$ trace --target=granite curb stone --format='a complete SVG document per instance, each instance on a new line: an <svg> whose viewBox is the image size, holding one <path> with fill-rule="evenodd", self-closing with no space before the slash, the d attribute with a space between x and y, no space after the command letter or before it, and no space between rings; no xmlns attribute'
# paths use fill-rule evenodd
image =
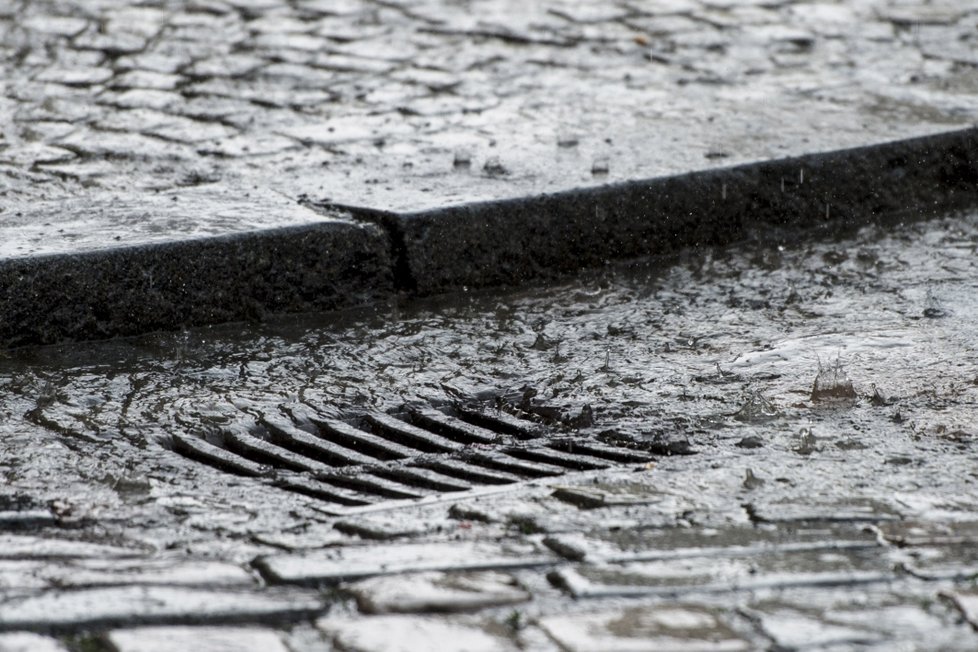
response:
<svg viewBox="0 0 978 652"><path fill-rule="evenodd" d="M828 153L530 197L453 206L426 212L398 214L359 207L306 203L323 214L321 222L306 216L306 223L214 235L192 234L163 239L136 236L134 244L0 257L0 344L8 346L133 335L150 331L260 318L268 314L330 310L366 305L402 293L421 296L487 286L510 286L554 278L615 260L676 253L682 247L729 244L758 233L838 230L899 217L921 219L978 203L978 128ZM141 210L153 212L154 201Z"/></svg>

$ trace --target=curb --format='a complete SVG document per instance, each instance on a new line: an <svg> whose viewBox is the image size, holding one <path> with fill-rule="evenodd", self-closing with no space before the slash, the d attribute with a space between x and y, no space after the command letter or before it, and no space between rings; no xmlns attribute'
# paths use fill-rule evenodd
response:
<svg viewBox="0 0 978 652"><path fill-rule="evenodd" d="M391 296L393 288L386 238L374 227L346 222L328 222L240 234L87 252L12 259L0 262L0 345L7 347L134 335L158 330L259 318L274 312L302 312L331 310L366 304Z"/></svg>
<svg viewBox="0 0 978 652"><path fill-rule="evenodd" d="M0 347L125 336L166 329L259 318L265 314L333 310L368 304L395 295L421 296L473 287L508 286L549 279L614 260L672 253L686 246L731 244L760 229L796 238L798 230L850 228L897 215L920 219L978 203L978 127L925 137L686 174L522 198L454 206L418 213L392 213L362 207L310 202L306 205L335 219L324 222L75 253L47 254L0 260ZM335 220L339 209L362 222Z"/></svg>
<svg viewBox="0 0 978 652"><path fill-rule="evenodd" d="M343 208L358 218L378 223L390 232L398 289L409 294L426 295L469 287L512 285L550 278L613 260L671 253L688 246L732 244L757 229L799 229L860 226L894 214L923 219L953 208L978 205L978 127L930 136L706 171L511 200L487 202L414 213L380 212L357 207L322 204L320 208Z"/></svg>

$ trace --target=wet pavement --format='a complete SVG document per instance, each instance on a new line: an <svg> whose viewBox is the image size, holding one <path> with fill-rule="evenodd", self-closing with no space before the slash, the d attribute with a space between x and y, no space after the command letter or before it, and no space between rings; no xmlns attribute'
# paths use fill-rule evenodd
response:
<svg viewBox="0 0 978 652"><path fill-rule="evenodd" d="M864 219L902 207L929 212L975 201L975 103L978 5L971 2L830 2L681 0L651 5L621 1L595 7L579 2L420 2L148 1L136 3L17 0L0 7L0 294L0 346L99 338L296 312L356 307L401 291L427 294L546 278L614 258L640 256L697 243L730 243L744 219L766 223ZM60 305L53 315L37 306Z"/></svg>
<svg viewBox="0 0 978 652"><path fill-rule="evenodd" d="M4 54L1 166L10 183L6 200L60 200L190 188L270 188L285 195L403 212L639 179L919 136L974 125L977 3L880 1L832 2L681 0L651 4L619 1L601 5L555 0L530 4L499 0L472 2L286 2L270 0L147 1L135 3L14 0L0 14L0 46Z"/></svg>
<svg viewBox="0 0 978 652"><path fill-rule="evenodd" d="M978 647L978 494L975 490L976 321L975 104L978 3L695 1L582 3L217 0L118 2L18 0L0 8L0 338L3 345L139 335L96 342L0 349L0 649L93 651L445 649L500 650L972 650ZM177 329L236 319L250 322Z"/></svg>
<svg viewBox="0 0 978 652"><path fill-rule="evenodd" d="M4 540L0 554L0 650L39 634L52 649L177 650L191 637L212 649L422 649L448 641L465 649L888 650L974 649L978 624L974 412L978 382L973 333L978 214L964 213L937 220L897 222L801 243L760 236L734 247L691 250L675 257L610 268L564 285L390 303L370 309L77 345L9 350L0 363ZM589 444L649 458L470 489L446 488L396 476L388 484L424 494L420 499L373 498L368 505L341 505L285 482L328 476L280 468L269 450L336 467L337 460L275 437L291 418L299 431L354 454L371 453L334 437L336 421L370 435L361 414L387 414L410 429L407 407L422 405L429 418L472 415L577 442L581 457ZM505 440L462 443L430 421L413 421L427 441L456 441L469 457L431 451L410 463L480 459L535 449ZM178 438L201 442L265 470L252 477L174 446ZM227 448L228 438L248 436L273 449ZM297 417L305 410L334 431Z"/></svg>

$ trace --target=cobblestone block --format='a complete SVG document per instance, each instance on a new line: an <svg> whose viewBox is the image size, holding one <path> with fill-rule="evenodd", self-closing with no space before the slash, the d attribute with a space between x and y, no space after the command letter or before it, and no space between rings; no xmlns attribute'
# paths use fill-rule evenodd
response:
<svg viewBox="0 0 978 652"><path fill-rule="evenodd" d="M0 600L0 630L34 630L67 631L124 625L239 622L244 621L257 622L303 618L320 611L324 606L315 595L292 591L287 595L265 592L230 591L144 586L127 586L114 588L97 588L66 591L49 591L37 594L9 595Z"/></svg>
<svg viewBox="0 0 978 652"><path fill-rule="evenodd" d="M686 558L663 561L637 562L618 564L581 564L552 571L550 578L553 583L580 598L594 598L620 596L680 595L694 593L718 593L798 586L855 586L861 584L893 581L897 577L892 561L878 550L837 551L830 546L823 549L778 552L768 551L763 555Z"/></svg>
<svg viewBox="0 0 978 652"><path fill-rule="evenodd" d="M942 594L951 601L970 625L978 632L978 594L971 591L949 591Z"/></svg>
<svg viewBox="0 0 978 652"><path fill-rule="evenodd" d="M824 618L815 617L794 611L773 611L757 617L764 633L779 645L787 649L795 649L806 646L811 646L816 648L847 645L867 647L884 643L886 639L884 635L865 626L827 622Z"/></svg>
<svg viewBox="0 0 978 652"><path fill-rule="evenodd" d="M514 652L518 649L513 641L475 623L450 621L441 619L401 616L375 616L356 620L348 620L336 618L325 618L317 621L317 627L322 631L341 649L360 650L364 652L405 652L426 649L455 649L473 652Z"/></svg>
<svg viewBox="0 0 978 652"><path fill-rule="evenodd" d="M76 558L85 558L106 559L143 556L144 552L140 550L109 545L62 539L48 538L36 536L4 534L0 534L0 558L15 559Z"/></svg>
<svg viewBox="0 0 978 652"><path fill-rule="evenodd" d="M342 582L369 576L420 571L497 570L512 568L548 566L556 562L556 557L532 544L514 541L494 543L484 542L428 543L391 544L382 547L352 546L302 554L265 556L257 559L254 564L268 581L278 583L317 584Z"/></svg>
<svg viewBox="0 0 978 652"><path fill-rule="evenodd" d="M729 626L718 612L700 607L675 604L652 607L636 607L612 611L579 613L565 616L550 616L540 619L539 624L563 649L573 652L600 652L616 650L659 652L731 652L755 649L753 645Z"/></svg>
<svg viewBox="0 0 978 652"><path fill-rule="evenodd" d="M512 576L496 572L479 572L475 573L424 573L372 578L348 586L345 590L355 597L361 610L371 614L392 613L460 612L516 604L530 600L530 594L518 585Z"/></svg>
<svg viewBox="0 0 978 652"><path fill-rule="evenodd" d="M403 518L374 516L338 521L334 527L345 534L371 540L390 540L400 538L415 538L433 532L437 526L416 522L410 522Z"/></svg>
<svg viewBox="0 0 978 652"><path fill-rule="evenodd" d="M146 585L247 587L255 585L255 578L240 566L220 562L198 561L104 559L44 560L33 559L12 561L0 560L0 589L81 588L99 586L118 586L134 584Z"/></svg>
<svg viewBox="0 0 978 652"><path fill-rule="evenodd" d="M67 652L67 648L62 645L57 639L28 632L12 632L10 633L0 634L0 652Z"/></svg>
<svg viewBox="0 0 978 652"><path fill-rule="evenodd" d="M758 522L781 523L814 521L831 522L856 522L877 523L901 520L900 512L894 506L875 500L859 500L834 503L789 503L785 502L773 503L751 503L747 508L752 518Z"/></svg>
<svg viewBox="0 0 978 652"><path fill-rule="evenodd" d="M978 551L972 543L963 544L931 546L916 546L899 550L897 554L905 560L901 563L905 569L917 577L930 580L952 580L960 582L966 582L971 581L978 576Z"/></svg>
<svg viewBox="0 0 978 652"><path fill-rule="evenodd" d="M197 652L288 652L280 634L274 631L250 627L149 627L115 630L108 633L106 639L115 652L182 652L190 650Z"/></svg>
<svg viewBox="0 0 978 652"><path fill-rule="evenodd" d="M703 536L699 528L645 528L636 530L614 529L595 531L583 534L565 533L550 536L543 540L547 546L571 559L593 562L625 562L681 559L685 557L715 556L720 557L818 551L841 551L875 549L882 550L873 532L860 527L835 524L807 524L796 527L739 527L714 529L710 536Z"/></svg>
<svg viewBox="0 0 978 652"><path fill-rule="evenodd" d="M786 591L777 596L755 600L740 610L743 615L753 621L759 632L775 644L786 649L839 649L863 647L872 649L943 650L963 651L973 648L978 638L968 626L961 623L953 609L934 599L933 585L916 587L899 584L893 587L884 586L841 589L828 593L821 591L817 599L812 590Z"/></svg>
<svg viewBox="0 0 978 652"><path fill-rule="evenodd" d="M392 290L387 243L376 229L349 222L340 215L325 217L266 193L246 191L238 196L190 190L147 198L106 198L98 202L40 202L0 224L0 233L6 234L0 247L0 302L7 317L0 328L0 343L13 344L72 338L104 337L163 327L243 318L293 306L311 310L365 303L385 296ZM39 306L58 306L57 310L41 310Z"/></svg>
<svg viewBox="0 0 978 652"><path fill-rule="evenodd" d="M926 546L965 545L978 543L978 522L940 522L918 521L899 521L879 524L879 530L886 541L899 546Z"/></svg>

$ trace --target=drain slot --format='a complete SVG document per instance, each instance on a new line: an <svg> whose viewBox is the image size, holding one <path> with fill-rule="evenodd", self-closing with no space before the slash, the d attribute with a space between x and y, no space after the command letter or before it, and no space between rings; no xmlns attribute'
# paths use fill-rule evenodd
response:
<svg viewBox="0 0 978 652"><path fill-rule="evenodd" d="M654 459L650 455L637 451L598 444L591 442L584 442L577 440L559 440L548 443L548 447L567 453L588 455L619 463L646 463Z"/></svg>
<svg viewBox="0 0 978 652"><path fill-rule="evenodd" d="M416 455L418 451L395 443L369 432L363 431L342 421L323 417L311 410L292 408L292 414L299 419L304 418L317 427L324 438L340 446L354 450L386 460L402 459Z"/></svg>
<svg viewBox="0 0 978 652"><path fill-rule="evenodd" d="M544 463L576 470L593 470L607 468L610 464L605 461L552 449L546 448L510 448L505 453L521 459Z"/></svg>
<svg viewBox="0 0 978 652"><path fill-rule="evenodd" d="M454 492L470 490L472 487L457 480L423 468L408 469L404 468L378 468L372 470L372 474L388 479L439 492Z"/></svg>
<svg viewBox="0 0 978 652"><path fill-rule="evenodd" d="M457 406L456 411L460 419L473 424L497 432L514 436L520 439L533 439L544 435L543 429L537 424L523 420L500 410L490 412L482 409L470 406Z"/></svg>
<svg viewBox="0 0 978 652"><path fill-rule="evenodd" d="M567 469L548 464L544 464L512 458L507 456L483 453L474 453L467 456L466 460L489 468L533 478L537 478L562 475Z"/></svg>
<svg viewBox="0 0 978 652"><path fill-rule="evenodd" d="M365 420L377 433L393 439L399 443L415 447L422 451L436 453L453 452L463 449L462 444L406 423L386 414L373 412L366 415Z"/></svg>
<svg viewBox="0 0 978 652"><path fill-rule="evenodd" d="M484 428L463 421L431 409L423 410L414 409L409 414L416 425L454 440L465 443L491 445L498 442L500 435Z"/></svg>
<svg viewBox="0 0 978 652"><path fill-rule="evenodd" d="M224 431L225 444L233 451L250 458L269 462L269 463L295 471L306 471L316 473L322 473L329 472L332 468L320 462L308 458L249 434L241 432Z"/></svg>
<svg viewBox="0 0 978 652"><path fill-rule="evenodd" d="M348 490L305 477L296 475L288 477L279 477L273 482L273 486L288 490L322 500L346 506L363 506L371 504L377 500L375 496Z"/></svg>
<svg viewBox="0 0 978 652"><path fill-rule="evenodd" d="M371 474L357 475L338 475L318 477L318 480L359 492L392 499L416 499L428 494L428 492L396 482Z"/></svg>
<svg viewBox="0 0 978 652"><path fill-rule="evenodd" d="M322 462L335 466L359 465L376 463L377 460L350 449L345 448L327 440L315 436L282 419L273 417L262 418L262 423L270 433L273 442L302 454L311 455Z"/></svg>
<svg viewBox="0 0 978 652"><path fill-rule="evenodd" d="M434 459L415 462L416 465L436 471L442 474L459 478L463 480L478 484L503 485L518 482L527 478L497 470L492 470L479 466L462 462L458 460L449 460Z"/></svg>
<svg viewBox="0 0 978 652"><path fill-rule="evenodd" d="M173 434L172 439L173 449L187 457L235 474L245 476L262 476L267 475L272 471L271 467L254 462L195 437Z"/></svg>

